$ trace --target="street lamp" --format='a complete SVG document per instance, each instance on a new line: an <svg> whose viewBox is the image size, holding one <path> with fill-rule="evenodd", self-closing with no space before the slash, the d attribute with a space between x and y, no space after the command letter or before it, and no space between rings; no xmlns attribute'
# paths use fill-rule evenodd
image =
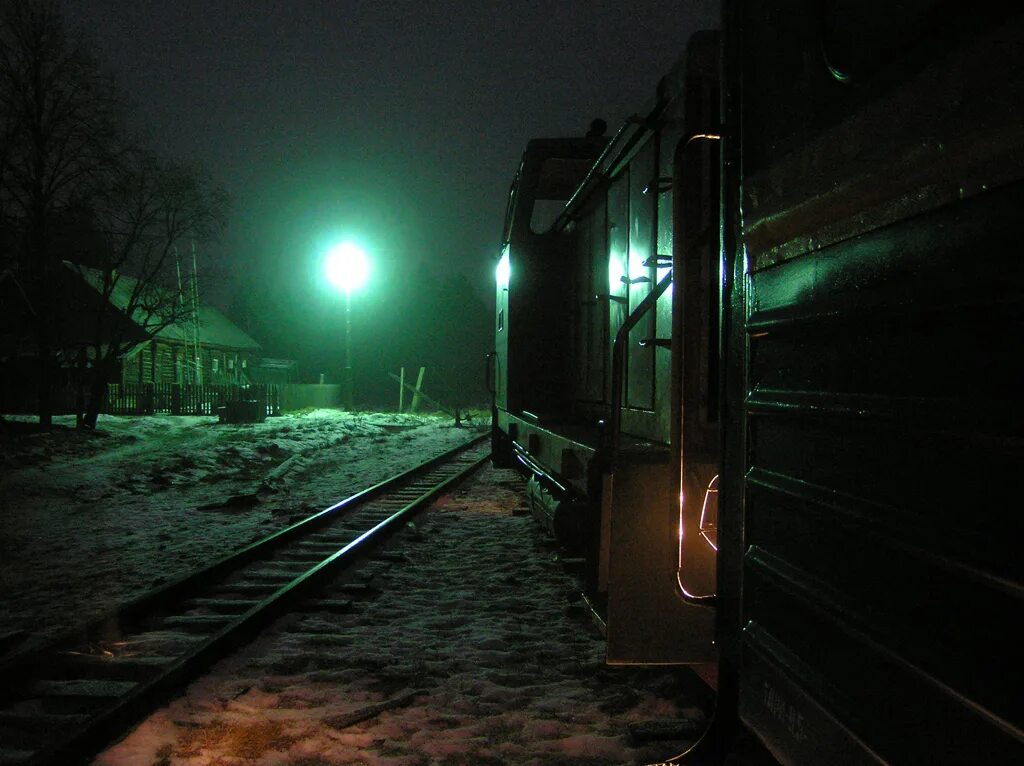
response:
<svg viewBox="0 0 1024 766"><path fill-rule="evenodd" d="M364 284L369 274L369 264L366 255L358 245L350 242L344 242L331 248L326 255L324 267L327 278L336 287L345 293L345 363L342 387L342 397L345 408L350 412L353 408L353 385L351 339L351 321L350 302L351 292Z"/></svg>

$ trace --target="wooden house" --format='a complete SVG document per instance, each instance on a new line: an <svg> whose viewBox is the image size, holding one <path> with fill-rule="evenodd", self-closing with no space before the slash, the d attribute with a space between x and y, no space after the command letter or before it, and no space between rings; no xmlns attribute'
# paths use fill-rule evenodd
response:
<svg viewBox="0 0 1024 766"><path fill-rule="evenodd" d="M136 346L123 357L121 382L190 383L217 384L248 384L254 381L250 372L258 363L260 356L260 345L213 306L201 306L198 310L198 322L188 321L171 325L158 331L152 340Z"/></svg>
<svg viewBox="0 0 1024 766"><path fill-rule="evenodd" d="M101 273L93 269L67 264L70 268L98 293L108 292L111 304L135 323L140 332L128 337L141 339L130 343L120 359L121 372L117 383L246 384L252 382L248 372L259 362L261 346L214 306L202 305L195 310L180 307L177 295L156 293L148 300L140 300L138 296L139 285L135 279L120 274L112 288L104 291ZM163 318L172 308L176 319L170 324ZM158 306L147 310L140 308L144 303Z"/></svg>

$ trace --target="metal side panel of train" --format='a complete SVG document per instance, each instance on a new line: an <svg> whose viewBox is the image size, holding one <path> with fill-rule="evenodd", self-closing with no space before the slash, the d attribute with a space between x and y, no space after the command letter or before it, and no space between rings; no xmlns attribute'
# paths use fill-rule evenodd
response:
<svg viewBox="0 0 1024 766"><path fill-rule="evenodd" d="M587 592L607 626L609 663L706 662L713 659L714 481L718 471L717 409L718 223L717 148L719 41L716 32L695 35L677 66L660 84L655 105L645 116L630 119L613 138L541 139L530 141L512 188L497 279L493 374L495 462L518 462L532 474L531 502L543 524L579 544L587 560Z"/></svg>
<svg viewBox="0 0 1024 766"><path fill-rule="evenodd" d="M1019 232L1024 202L1024 24L1019 11L988 11L939 2L913 2L878 10L854 2L727 3L725 120L743 130L725 149L726 200L727 348L726 429L721 516L720 614L724 666L738 672L739 714L784 764L1024 764L1022 670L1021 472L1024 461L1020 365L1024 332L1024 269Z"/></svg>

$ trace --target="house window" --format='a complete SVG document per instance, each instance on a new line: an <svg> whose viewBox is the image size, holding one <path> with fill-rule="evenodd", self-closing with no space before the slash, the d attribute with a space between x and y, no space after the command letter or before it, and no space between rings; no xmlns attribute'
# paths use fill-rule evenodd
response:
<svg viewBox="0 0 1024 766"><path fill-rule="evenodd" d="M217 373L219 369L219 358L215 356L212 356L211 361L211 368L213 373Z"/></svg>
<svg viewBox="0 0 1024 766"><path fill-rule="evenodd" d="M241 361L241 366L244 370L247 366L247 360L243 358Z"/></svg>
<svg viewBox="0 0 1024 766"><path fill-rule="evenodd" d="M227 369L229 370L233 370L234 368L234 358L230 357L228 357L226 361L227 361Z"/></svg>

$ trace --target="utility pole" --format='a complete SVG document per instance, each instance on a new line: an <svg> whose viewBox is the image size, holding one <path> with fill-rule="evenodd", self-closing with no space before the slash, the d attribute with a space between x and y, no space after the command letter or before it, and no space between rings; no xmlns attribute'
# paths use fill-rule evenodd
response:
<svg viewBox="0 0 1024 766"><path fill-rule="evenodd" d="M191 283L192 315L192 322L194 337L195 367L196 373L195 383L201 385L203 381L201 349L199 337L200 333L199 305L198 286L198 276L195 240L193 239L191 243L192 253L192 279Z"/></svg>

